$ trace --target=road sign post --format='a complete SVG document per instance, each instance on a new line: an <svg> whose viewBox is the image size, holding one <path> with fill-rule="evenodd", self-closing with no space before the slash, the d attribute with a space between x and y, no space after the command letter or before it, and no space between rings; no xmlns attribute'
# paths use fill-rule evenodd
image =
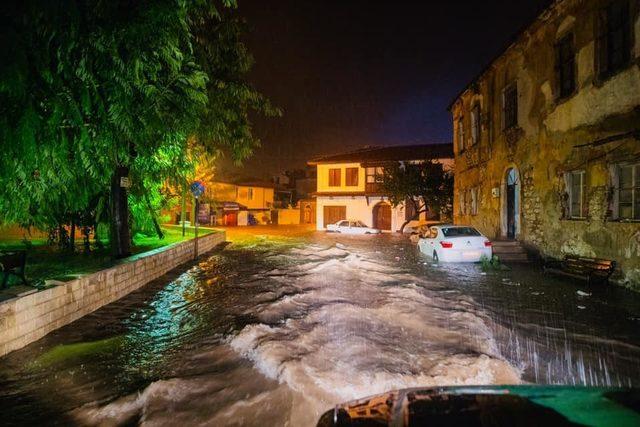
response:
<svg viewBox="0 0 640 427"><path fill-rule="evenodd" d="M194 250L194 260L196 260L198 256L198 227L199 197L205 192L205 188L202 182L198 181L194 181L190 186L190 190L193 195L195 199L195 213L194 217L195 225Z"/></svg>

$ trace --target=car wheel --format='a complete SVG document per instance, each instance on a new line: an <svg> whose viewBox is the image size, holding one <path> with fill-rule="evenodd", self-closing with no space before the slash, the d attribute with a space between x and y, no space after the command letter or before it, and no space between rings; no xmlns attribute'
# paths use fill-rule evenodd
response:
<svg viewBox="0 0 640 427"><path fill-rule="evenodd" d="M433 258L435 262L438 262L439 260L437 252L434 250L433 254Z"/></svg>

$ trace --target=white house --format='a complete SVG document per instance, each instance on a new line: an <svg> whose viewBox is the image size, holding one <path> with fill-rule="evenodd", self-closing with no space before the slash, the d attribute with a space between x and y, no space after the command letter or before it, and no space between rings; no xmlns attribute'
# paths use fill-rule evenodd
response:
<svg viewBox="0 0 640 427"><path fill-rule="evenodd" d="M317 190L315 194L317 203L317 230L325 230L327 225L344 219L359 220L370 226L386 231L398 231L407 218L412 217L412 212L407 212L403 204L393 209L386 196L381 192L380 183L382 181L384 166L394 162L422 161L435 159L449 167L453 167L453 151L451 144L380 147L366 148L341 154L325 156L311 160L308 164L317 167Z"/></svg>

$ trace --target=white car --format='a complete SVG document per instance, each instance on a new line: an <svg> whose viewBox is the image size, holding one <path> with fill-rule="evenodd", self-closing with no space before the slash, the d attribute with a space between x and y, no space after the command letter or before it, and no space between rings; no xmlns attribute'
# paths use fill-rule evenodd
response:
<svg viewBox="0 0 640 427"><path fill-rule="evenodd" d="M382 232L378 229L372 228L369 227L361 221L342 220L334 224L327 225L327 231L340 233L347 234L357 234L361 235L366 234L379 234Z"/></svg>
<svg viewBox="0 0 640 427"><path fill-rule="evenodd" d="M478 262L484 257L492 259L492 242L473 227L467 226L443 225L431 226L428 231L419 239L418 246L421 252L434 259L434 261L449 262Z"/></svg>

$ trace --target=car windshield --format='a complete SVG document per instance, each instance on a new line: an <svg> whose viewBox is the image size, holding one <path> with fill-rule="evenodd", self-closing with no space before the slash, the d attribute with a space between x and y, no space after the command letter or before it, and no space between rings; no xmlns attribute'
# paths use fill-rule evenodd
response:
<svg viewBox="0 0 640 427"><path fill-rule="evenodd" d="M354 226L362 228L367 228L367 225L365 224L361 221L357 221Z"/></svg>
<svg viewBox="0 0 640 427"><path fill-rule="evenodd" d="M482 235L474 228L470 227L450 227L448 228L443 228L442 230L444 237L463 237L478 236Z"/></svg>

